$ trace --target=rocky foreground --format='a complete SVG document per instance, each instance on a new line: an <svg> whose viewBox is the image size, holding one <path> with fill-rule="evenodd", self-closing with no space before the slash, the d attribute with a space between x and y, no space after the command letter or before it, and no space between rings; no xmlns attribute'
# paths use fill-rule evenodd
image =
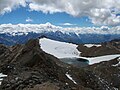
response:
<svg viewBox="0 0 120 90"><path fill-rule="evenodd" d="M6 74L7 76L2 82L1 87L0 85L0 90L120 90L120 59L119 57L114 59L107 62L103 62L82 68L73 67L72 65L65 64L55 57L46 53L40 48L39 41L38 39L33 39L22 45L17 45L9 47L1 44L0 47L0 73Z"/></svg>

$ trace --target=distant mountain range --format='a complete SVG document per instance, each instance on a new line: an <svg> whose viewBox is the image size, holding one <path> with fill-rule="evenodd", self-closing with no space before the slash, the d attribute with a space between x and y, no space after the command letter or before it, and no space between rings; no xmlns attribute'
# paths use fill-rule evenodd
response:
<svg viewBox="0 0 120 90"><path fill-rule="evenodd" d="M8 45L22 44L29 40L29 39L34 38L43 37L43 36L51 39L65 42L69 42L77 44L84 43L99 43L113 40L114 39L120 39L120 32L119 27L113 28L115 27L111 28L104 27L98 28L93 27L83 28L77 28L79 27L73 28L64 28L57 26L55 26L49 23L44 24L37 25L25 24L27 25L23 24L14 25L10 24L0 25L0 43L2 43Z"/></svg>
<svg viewBox="0 0 120 90"><path fill-rule="evenodd" d="M81 34L77 35L74 33L68 33L70 34L63 33L59 31L55 31L57 32L51 32L39 33L29 32L26 36L25 34L21 35L14 35L16 36L11 35L8 33L0 34L0 43L2 43L8 45L22 44L29 40L30 39L34 38L43 37L43 36L51 39L65 42L69 42L77 44L84 43L99 43L113 40L114 39L119 39L120 37L120 35L114 34L102 35L104 34Z"/></svg>

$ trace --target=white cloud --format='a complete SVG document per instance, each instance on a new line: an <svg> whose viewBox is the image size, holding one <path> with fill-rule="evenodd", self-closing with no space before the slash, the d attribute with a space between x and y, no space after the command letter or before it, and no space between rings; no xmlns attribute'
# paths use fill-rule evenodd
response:
<svg viewBox="0 0 120 90"><path fill-rule="evenodd" d="M33 21L29 16L26 20L26 22L33 22Z"/></svg>
<svg viewBox="0 0 120 90"><path fill-rule="evenodd" d="M116 25L120 24L120 17L115 15L119 13L120 13L120 0L31 0L31 4L30 2L29 6L31 10L41 11L45 13L51 13L62 12L66 12L68 14L79 17L83 16L87 16L93 21L91 22L97 25Z"/></svg>
<svg viewBox="0 0 120 90"><path fill-rule="evenodd" d="M21 6L25 7L26 5L26 1L24 0L0 0L0 14L4 14L6 12L10 12L14 9L20 6Z"/></svg>
<svg viewBox="0 0 120 90"><path fill-rule="evenodd" d="M75 17L88 16L90 20L93 24L100 25L111 25L111 26L115 25L119 25L120 23L120 16L117 16L115 15L120 13L120 0L0 0L0 14L4 14L6 12L10 12L14 9L20 6L24 6L25 8L26 4L26 1L28 5L30 9L30 10L41 11L44 13L51 13L64 12L71 15Z"/></svg>
<svg viewBox="0 0 120 90"><path fill-rule="evenodd" d="M76 24L68 23L62 23L59 25L68 26L76 26Z"/></svg>
<svg viewBox="0 0 120 90"><path fill-rule="evenodd" d="M72 33L72 32L76 34L76 35L81 34L120 34L120 26L118 26L110 28L106 26L98 27L69 27L65 28L58 26L52 25L52 24L48 22L49 23L41 24L19 24L15 25L11 24L1 24L0 27L0 33L10 33L12 35L16 35L16 33L19 34L23 34L23 33L27 34L29 32L41 33L46 32L54 32L59 31L63 33ZM18 32L20 33L17 33Z"/></svg>
<svg viewBox="0 0 120 90"><path fill-rule="evenodd" d="M51 24L51 23L48 22L44 24L15 24L17 25L9 24L1 24L0 27L0 33L10 33L11 35L15 35L17 32L22 33L26 33L27 34L29 32L33 32L37 33L47 31L54 31L61 30L62 27L56 26Z"/></svg>

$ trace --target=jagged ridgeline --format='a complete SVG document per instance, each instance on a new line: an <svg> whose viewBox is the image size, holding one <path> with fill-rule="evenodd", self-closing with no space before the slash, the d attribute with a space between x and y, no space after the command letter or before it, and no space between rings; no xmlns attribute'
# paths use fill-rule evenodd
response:
<svg viewBox="0 0 120 90"><path fill-rule="evenodd" d="M119 66L120 58L116 58L113 60L103 62L89 66L82 68L78 68L74 67L71 65L66 64L62 62L57 58L52 55L45 53L41 48L38 39L31 39L33 40L29 40L26 44L19 44L12 46L6 46L1 44L0 47L0 72L6 75L7 75L2 82L1 87L0 85L0 90L111 90L120 89L120 79L119 75L120 75L119 69L120 65Z"/></svg>

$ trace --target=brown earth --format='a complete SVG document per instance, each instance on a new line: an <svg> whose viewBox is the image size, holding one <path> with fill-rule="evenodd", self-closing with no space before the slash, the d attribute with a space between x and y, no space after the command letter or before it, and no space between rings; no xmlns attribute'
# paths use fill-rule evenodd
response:
<svg viewBox="0 0 120 90"><path fill-rule="evenodd" d="M84 46L84 44L79 44L77 48L81 53L81 56L88 57L93 57L106 55L119 54L120 54L120 40L112 40L112 41L104 43L101 43L101 46L98 47L94 46L89 48L89 47Z"/></svg>

